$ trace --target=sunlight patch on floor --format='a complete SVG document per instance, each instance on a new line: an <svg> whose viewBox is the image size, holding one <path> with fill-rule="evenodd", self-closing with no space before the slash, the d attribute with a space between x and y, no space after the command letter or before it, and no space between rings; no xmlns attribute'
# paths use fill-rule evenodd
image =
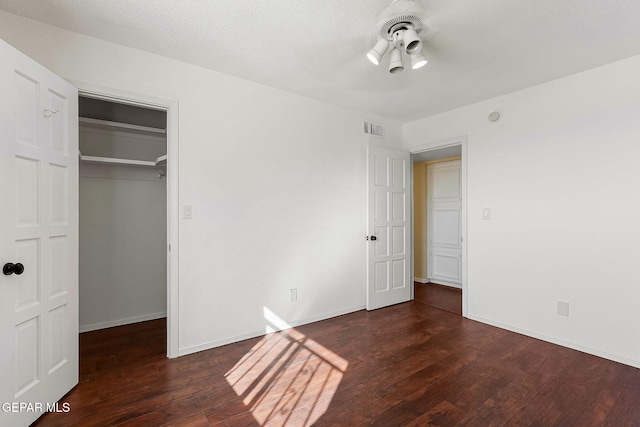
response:
<svg viewBox="0 0 640 427"><path fill-rule="evenodd" d="M265 318L268 322L267 331L274 332L265 336L232 368L225 375L227 381L249 409L260 426L311 426L326 412L348 366L347 361L285 323L282 319L265 307Z"/></svg>

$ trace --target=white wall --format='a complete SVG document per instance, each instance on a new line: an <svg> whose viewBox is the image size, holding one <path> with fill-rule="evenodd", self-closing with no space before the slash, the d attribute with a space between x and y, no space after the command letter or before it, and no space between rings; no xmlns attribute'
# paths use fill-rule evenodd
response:
<svg viewBox="0 0 640 427"><path fill-rule="evenodd" d="M640 290L638 263L640 259L640 168L637 163L640 156L640 56L405 125L403 138L410 149L461 135L468 136L468 317L583 350L640 367L640 340L638 335ZM556 315L558 300L570 302L570 317ZM488 122L487 116L496 109L503 115L497 123ZM482 220L483 207L492 208L492 220Z"/></svg>
<svg viewBox="0 0 640 427"><path fill-rule="evenodd" d="M80 232L79 245L79 326L81 332L165 317L166 313L167 280L166 275L166 181L158 178L158 170L138 167L81 163L79 185Z"/></svg>
<svg viewBox="0 0 640 427"><path fill-rule="evenodd" d="M295 95L173 60L73 33L0 12L0 37L67 79L179 102L179 203L193 205L193 219L180 222L179 345L182 354L222 344L265 331L264 306L293 325L363 308L365 303L365 139L362 135L362 118L385 123L387 140L373 140L391 147L401 145L401 129L399 124ZM298 288L298 303L288 303L289 288Z"/></svg>

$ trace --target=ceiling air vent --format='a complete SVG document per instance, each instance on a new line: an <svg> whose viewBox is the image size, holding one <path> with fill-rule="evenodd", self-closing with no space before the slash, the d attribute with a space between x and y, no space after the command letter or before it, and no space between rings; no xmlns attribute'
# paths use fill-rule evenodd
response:
<svg viewBox="0 0 640 427"><path fill-rule="evenodd" d="M384 138L384 126L382 125L377 124L365 121L364 124L364 134L368 134L382 138Z"/></svg>

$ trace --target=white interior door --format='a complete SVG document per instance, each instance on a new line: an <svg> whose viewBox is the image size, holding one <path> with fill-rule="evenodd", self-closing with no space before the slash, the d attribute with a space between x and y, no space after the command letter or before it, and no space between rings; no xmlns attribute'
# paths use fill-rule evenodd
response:
<svg viewBox="0 0 640 427"><path fill-rule="evenodd" d="M371 310L407 301L411 298L411 254L410 248L411 224L410 220L411 182L410 154L406 152L369 147L367 164L368 184L368 240L367 261L368 265L367 276L367 309Z"/></svg>
<svg viewBox="0 0 640 427"><path fill-rule="evenodd" d="M0 379L0 425L13 426L29 425L78 383L78 168L77 89L4 42L0 41L0 176L4 189L0 206L0 265L22 264L25 272L15 271L12 275L9 266L0 277Z"/></svg>
<svg viewBox="0 0 640 427"><path fill-rule="evenodd" d="M461 164L460 160L433 164L428 166L427 171L428 195L427 199L428 211L427 249L428 257L428 277L431 282L458 287L462 287L462 204L461 181Z"/></svg>

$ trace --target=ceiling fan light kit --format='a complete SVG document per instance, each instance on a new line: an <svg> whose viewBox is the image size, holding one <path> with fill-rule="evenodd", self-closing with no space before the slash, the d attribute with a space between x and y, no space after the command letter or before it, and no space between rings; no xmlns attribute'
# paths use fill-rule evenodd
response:
<svg viewBox="0 0 640 427"><path fill-rule="evenodd" d="M368 52L367 56L374 65L378 65L390 46L391 47L389 72L393 74L403 71L402 52L410 56L412 69L419 69L428 63L422 52L422 41L419 36L425 26L420 16L423 12L416 0L394 0L391 5L382 11L378 21L378 40L375 46Z"/></svg>

